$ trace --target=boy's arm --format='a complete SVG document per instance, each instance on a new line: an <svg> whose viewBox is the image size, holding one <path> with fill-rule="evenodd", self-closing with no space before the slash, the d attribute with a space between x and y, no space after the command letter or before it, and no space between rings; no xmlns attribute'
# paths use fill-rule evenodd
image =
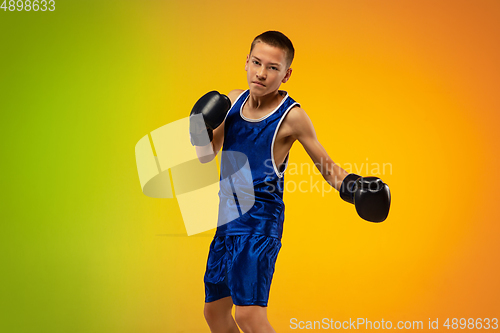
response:
<svg viewBox="0 0 500 333"><path fill-rule="evenodd" d="M349 174L343 169L332 161L323 147L317 139L315 131L311 121L305 112L300 108L295 108L290 111L288 116L294 138L298 140L303 146L327 182L339 191L343 200L355 205L358 215L365 220L373 222L383 222L387 217L389 212L391 199L389 187L380 179L376 177L363 177L353 174Z"/></svg>
<svg viewBox="0 0 500 333"><path fill-rule="evenodd" d="M197 155L200 162L205 163L212 161L223 146L224 138L224 131L225 119L217 128L213 130L213 140L208 145L202 146L195 146ZM236 89L231 91L228 95L232 105L240 94L244 91L240 89Z"/></svg>
<svg viewBox="0 0 500 333"><path fill-rule="evenodd" d="M291 109L286 119L292 130L292 136L300 142L326 181L332 186L340 192L342 182L348 173L333 161L319 141L318 141L314 127L310 119L304 110L299 107Z"/></svg>

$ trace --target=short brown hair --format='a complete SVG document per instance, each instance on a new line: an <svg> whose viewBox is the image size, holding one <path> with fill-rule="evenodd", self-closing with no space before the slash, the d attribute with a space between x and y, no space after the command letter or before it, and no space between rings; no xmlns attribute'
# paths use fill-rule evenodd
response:
<svg viewBox="0 0 500 333"><path fill-rule="evenodd" d="M255 45L259 42L262 42L271 46L276 47L282 49L285 53L287 63L287 67L290 67L294 57L294 48L292 43L289 38L282 33L278 31L267 31L255 37L251 45L250 55Z"/></svg>

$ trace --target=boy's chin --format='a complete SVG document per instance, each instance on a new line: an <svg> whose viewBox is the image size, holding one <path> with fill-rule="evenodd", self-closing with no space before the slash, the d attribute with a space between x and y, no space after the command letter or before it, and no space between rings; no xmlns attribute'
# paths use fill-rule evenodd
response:
<svg viewBox="0 0 500 333"><path fill-rule="evenodd" d="M275 90L269 89L269 87L263 87L257 86L253 84L250 84L249 89L253 96L263 96L271 94L277 91L277 89Z"/></svg>
<svg viewBox="0 0 500 333"><path fill-rule="evenodd" d="M266 94L266 89L261 87L257 87L250 85L249 89L252 94L253 95L257 96L261 96Z"/></svg>

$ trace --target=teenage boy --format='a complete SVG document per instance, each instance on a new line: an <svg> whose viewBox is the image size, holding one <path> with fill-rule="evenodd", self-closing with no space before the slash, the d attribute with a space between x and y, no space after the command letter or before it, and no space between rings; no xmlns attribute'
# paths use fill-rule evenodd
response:
<svg viewBox="0 0 500 333"><path fill-rule="evenodd" d="M388 214L390 199L389 189L380 179L373 177L364 178L347 172L334 163L318 140L312 122L304 110L284 91L279 90L281 84L289 80L292 73L291 65L294 55L293 45L285 35L276 31L268 31L256 37L252 43L245 67L249 89L232 91L226 96L214 91L203 96L194 106L190 116L203 115L204 122L201 126L192 120L190 128L191 139L201 162L209 162L222 149L219 224L210 248L204 280L206 293L204 315L212 332L239 332L238 326L246 333L257 332L262 333L275 332L267 318L267 307L270 288L276 260L281 246L284 216L283 190L284 186L283 175L287 165L289 151L296 140L302 145L327 182L340 192L342 199L355 204L360 216L370 221L382 222ZM235 218L227 218L236 207L241 214L241 204L235 196L239 189L246 193L243 183L230 177L243 164L231 152L241 153L249 164L253 189L253 207ZM230 186L222 186L222 179L229 179ZM231 312L233 305L236 306L234 319ZM221 223L221 219L229 220Z"/></svg>

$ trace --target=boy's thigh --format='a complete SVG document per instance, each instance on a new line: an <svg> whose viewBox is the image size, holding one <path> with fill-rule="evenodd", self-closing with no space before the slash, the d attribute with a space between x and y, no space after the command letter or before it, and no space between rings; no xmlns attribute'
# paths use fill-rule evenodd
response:
<svg viewBox="0 0 500 333"><path fill-rule="evenodd" d="M281 248L281 241L276 238L259 235L243 235L234 237L232 247L232 256L231 261L228 265L227 285L231 291L231 294L234 304L241 306L252 305L267 306L272 279L278 254Z"/></svg>
<svg viewBox="0 0 500 333"><path fill-rule="evenodd" d="M205 287L205 302L209 303L231 296L231 292L227 284L227 267L229 255L227 250L225 237L215 237L211 242L204 279Z"/></svg>
<svg viewBox="0 0 500 333"><path fill-rule="evenodd" d="M215 237L210 246L209 256L207 262L207 268L204 279L205 285L205 302L209 303L230 296L235 305L245 306L252 305L267 306L271 283L275 268L275 264L282 242L276 238L260 235L237 235L231 236Z"/></svg>

